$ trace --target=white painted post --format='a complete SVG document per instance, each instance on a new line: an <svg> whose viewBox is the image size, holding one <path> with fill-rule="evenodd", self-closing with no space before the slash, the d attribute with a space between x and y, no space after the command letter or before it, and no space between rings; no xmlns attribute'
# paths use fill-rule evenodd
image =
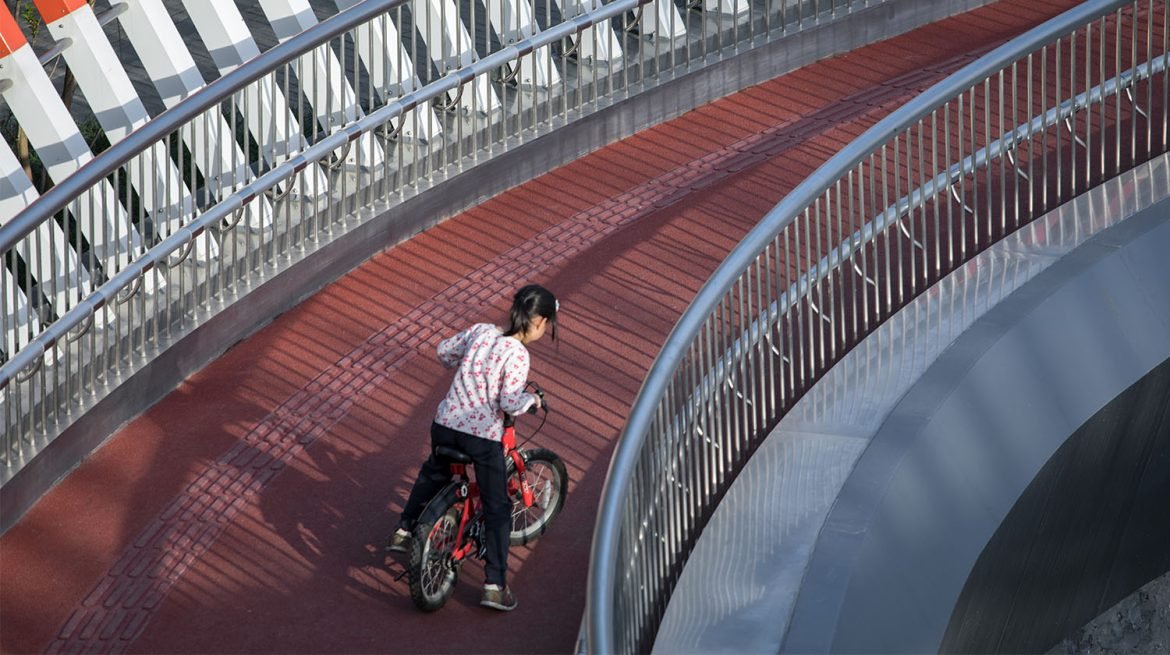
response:
<svg viewBox="0 0 1170 655"><path fill-rule="evenodd" d="M487 11L493 28L502 44L507 46L534 35L540 30L534 20L533 12L528 0L487 0ZM542 48L521 59L519 72L515 79L521 87L547 89L552 85L560 83L560 75L556 68L549 66L552 51L548 48Z"/></svg>
<svg viewBox="0 0 1170 655"><path fill-rule="evenodd" d="M368 26L357 30L356 49L380 96L386 102L416 90L421 85L413 61L402 43L397 27L388 15L383 15ZM417 107L403 116L402 137L409 140L417 137L418 141L427 142L442 135L443 128L433 109L429 106ZM339 11L345 11L362 0L335 0Z"/></svg>
<svg viewBox="0 0 1170 655"><path fill-rule="evenodd" d="M75 75L77 82L109 141L115 144L151 119L90 7L84 0L34 0L53 38L63 45L62 54ZM169 234L194 217L193 198L164 144L159 143L128 162L129 182L137 191L144 207L159 234Z"/></svg>
<svg viewBox="0 0 1170 655"><path fill-rule="evenodd" d="M642 17L641 32L646 35L664 39L672 39L682 38L687 35L686 23L676 7L670 0L652 0L644 9Z"/></svg>
<svg viewBox="0 0 1170 655"><path fill-rule="evenodd" d="M0 327L4 333L3 354L10 357L39 332L39 321L33 319L25 292L19 285L17 280L4 261L0 260L0 314ZM36 199L37 194L5 140L0 139L0 228L10 218ZM36 256L44 257L48 245L38 233L37 241L43 246Z"/></svg>
<svg viewBox="0 0 1170 655"><path fill-rule="evenodd" d="M0 57L0 95L7 103L35 149L51 179L60 182L93 157L84 139L30 46L26 43L4 57ZM74 215L78 227L91 249L92 255L109 272L117 271L130 261L132 254L140 250L142 240L118 201L113 187L104 181L98 185L96 196L73 204L69 209ZM6 7L0 7L0 22L15 21Z"/></svg>
<svg viewBox="0 0 1170 655"><path fill-rule="evenodd" d="M445 75L457 69L470 65L478 59L472 39L460 19L457 5L451 0L412 0L411 8L417 30L427 44L428 51L437 67L440 75ZM466 112L477 111L482 114L489 114L501 109L501 103L487 76L479 76L464 88L460 96L460 105Z"/></svg>
<svg viewBox="0 0 1170 655"><path fill-rule="evenodd" d="M39 196L15 155L5 139L0 139L0 225L4 225L16 215L26 208Z"/></svg>
<svg viewBox="0 0 1170 655"><path fill-rule="evenodd" d="M11 357L39 333L39 321L32 318L29 305L24 293L16 284L13 276L6 266L0 265L0 288L4 289L0 295L0 328L3 332L2 353L6 358Z"/></svg>
<svg viewBox="0 0 1170 655"><path fill-rule="evenodd" d="M704 10L710 12L719 12L736 16L748 12L750 5L746 0L704 0Z"/></svg>
<svg viewBox="0 0 1170 655"><path fill-rule="evenodd" d="M28 274L39 286L39 291L53 306L60 315L81 300L81 289L90 282L88 273L80 267L76 253L70 247L68 237L57 222L52 220L42 223L17 251L28 270ZM39 196L6 141L0 138L0 227L30 205ZM18 295L9 294L6 309L11 310L21 307L26 295L17 287ZM21 314L7 316L6 325L21 329L25 327ZM16 287L18 281L7 277L4 285ZM28 328L35 334L39 325L34 321ZM1 261L0 267L7 274L8 270ZM9 340L9 347L16 342ZM15 352L10 348L7 352Z"/></svg>
<svg viewBox="0 0 1170 655"><path fill-rule="evenodd" d="M589 27L576 36L576 53L579 61L607 62L611 61L620 62L623 56L623 50L617 34L607 23L606 25ZM601 0L558 0L559 7L566 21L602 8L603 4Z"/></svg>
<svg viewBox="0 0 1170 655"><path fill-rule="evenodd" d="M333 50L327 43L302 56L297 67L302 91L312 102L318 120L327 133L332 133L364 115L357 101L356 94ZM284 41L318 23L308 0L258 0L279 41ZM347 165L369 168L381 165L386 157L382 147L375 141L372 134L366 133L360 137L345 159Z"/></svg>
<svg viewBox="0 0 1170 655"><path fill-rule="evenodd" d="M236 107L244 116L253 137L260 147L260 154L270 166L278 165L306 147L299 120L291 110L285 97L271 82L268 77L245 89L243 106ZM183 0L183 5L221 75L228 73L260 53L238 9L233 0ZM313 163L296 177L293 192L303 197L310 197L326 193L329 188L328 178L319 165Z"/></svg>
<svg viewBox="0 0 1170 655"><path fill-rule="evenodd" d="M188 49L161 0L110 0L112 7L121 11L118 17L124 30L166 106L171 108L205 84ZM183 129L182 137L210 191L216 198L225 198L254 177L248 160L236 141L236 136L216 107L192 123L192 129ZM247 205L244 221L251 229L269 229L272 225L272 207L266 197L259 197ZM200 239L198 247L202 248L205 242L215 245L215 241ZM196 261L206 261L206 256L200 256Z"/></svg>

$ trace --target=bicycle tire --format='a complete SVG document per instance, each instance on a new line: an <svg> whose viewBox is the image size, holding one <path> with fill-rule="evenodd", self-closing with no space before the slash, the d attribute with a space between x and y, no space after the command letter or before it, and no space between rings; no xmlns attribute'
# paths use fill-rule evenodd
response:
<svg viewBox="0 0 1170 655"><path fill-rule="evenodd" d="M432 612L442 608L452 594L459 576L459 564L452 561L452 553L459 526L463 501L453 499L433 521L421 521L415 526L408 567L411 598L415 605L423 611Z"/></svg>
<svg viewBox="0 0 1170 655"><path fill-rule="evenodd" d="M531 486L536 501L532 507L525 507L520 489L515 489L512 495L512 525L509 537L510 545L515 546L525 545L532 542L545 532L561 511L567 494L568 478L565 465L558 455L549 450L540 448L522 452L522 456L525 462L525 476ZM515 475L514 468L509 466L509 476Z"/></svg>

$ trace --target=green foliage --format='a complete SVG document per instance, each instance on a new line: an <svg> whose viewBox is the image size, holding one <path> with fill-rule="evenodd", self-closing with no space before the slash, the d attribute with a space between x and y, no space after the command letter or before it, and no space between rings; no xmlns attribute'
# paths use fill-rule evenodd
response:
<svg viewBox="0 0 1170 655"><path fill-rule="evenodd" d="M110 143L104 131L101 127L96 118L91 116L85 119L78 124L78 128L83 138L93 154L96 156L110 147Z"/></svg>
<svg viewBox="0 0 1170 655"><path fill-rule="evenodd" d="M43 24L37 11L35 6L31 0L19 0L14 14L23 22L27 39L31 42L36 38Z"/></svg>

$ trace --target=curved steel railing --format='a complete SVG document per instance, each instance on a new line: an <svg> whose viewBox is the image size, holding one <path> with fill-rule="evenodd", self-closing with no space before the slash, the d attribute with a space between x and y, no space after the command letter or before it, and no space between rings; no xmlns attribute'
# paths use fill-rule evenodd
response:
<svg viewBox="0 0 1170 655"><path fill-rule="evenodd" d="M675 584L706 521L741 468L786 410L847 350L916 295L999 238L1091 186L1167 149L1167 5L1159 0L1091 0L1009 42L943 80L878 123L830 159L765 216L713 274L671 332L640 391L610 465L594 535L584 635L588 652L648 652Z"/></svg>
<svg viewBox="0 0 1170 655"><path fill-rule="evenodd" d="M689 22L693 33L683 40L610 37L610 21L636 11L646 0L621 0L586 11L559 13L559 23L504 45L474 31L469 38L489 54L439 70L423 64L423 79L392 78L388 59L425 56L435 61L450 61L452 53L426 52L425 43L406 36L398 52L373 51L374 35L398 26L404 34L429 33L428 16L403 15L404 0L365 0L271 49L210 84L117 143L57 185L0 228L0 252L8 269L1 283L28 295L24 327L0 326L16 344L0 367L0 410L5 425L0 447L0 481L7 480L107 391L211 315L316 243L363 221L370 208L392 204L513 147L519 136L557 128L656 83L778 38L887 0L848 0L822 10L817 0L801 0L781 4L722 0L735 11ZM554 49L602 51L601 42L612 38L623 51L623 59L561 61L561 80L539 89L513 75L528 60L552 67ZM325 89L339 80L311 72L327 69L331 57L352 91L336 104L319 102ZM181 179L155 182L143 178L150 161L173 163ZM290 108L283 118L258 113L283 98ZM43 228L54 223L70 228L65 243ZM218 148L236 148L226 164L210 155ZM676 26L657 19L653 29L673 34ZM13 294L9 287L0 289L0 310ZM52 260L53 251L71 254L73 262ZM547 23L557 17L546 0L543 14ZM146 197L166 200L147 206Z"/></svg>

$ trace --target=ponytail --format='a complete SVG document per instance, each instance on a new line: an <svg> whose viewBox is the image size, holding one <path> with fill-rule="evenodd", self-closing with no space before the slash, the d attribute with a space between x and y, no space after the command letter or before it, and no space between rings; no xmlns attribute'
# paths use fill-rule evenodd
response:
<svg viewBox="0 0 1170 655"><path fill-rule="evenodd" d="M550 322L549 332L554 342L556 338L556 317L559 306L555 296L541 285L526 285L516 292L509 313L509 325L503 336L511 336L528 333L534 319L538 316L542 317Z"/></svg>

